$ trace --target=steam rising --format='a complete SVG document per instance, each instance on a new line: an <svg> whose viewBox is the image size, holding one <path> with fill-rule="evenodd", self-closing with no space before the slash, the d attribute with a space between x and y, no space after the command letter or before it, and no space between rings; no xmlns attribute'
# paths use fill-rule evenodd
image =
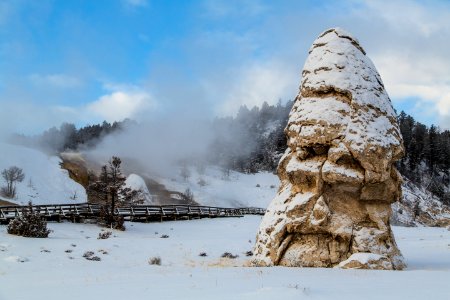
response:
<svg viewBox="0 0 450 300"><path fill-rule="evenodd" d="M198 116L174 116L172 117L163 119L156 121L145 121L137 125L130 125L120 132L106 136L93 150L88 150L84 153L88 159L104 163L112 156L120 156L135 168L142 172L151 173L156 173L159 175L172 175L178 171L179 164L182 162L192 162L197 161L208 155L208 146L213 142L213 133L211 129L211 121L207 119L199 119Z"/></svg>

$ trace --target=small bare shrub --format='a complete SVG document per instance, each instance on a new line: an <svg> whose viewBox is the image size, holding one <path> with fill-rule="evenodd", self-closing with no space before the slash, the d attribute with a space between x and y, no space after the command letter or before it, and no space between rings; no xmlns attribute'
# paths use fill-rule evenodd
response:
<svg viewBox="0 0 450 300"><path fill-rule="evenodd" d="M224 252L226 253L223 253L221 257L224 258L234 259L240 256L236 255L233 255L233 254L229 252Z"/></svg>
<svg viewBox="0 0 450 300"><path fill-rule="evenodd" d="M207 253L206 252L202 252L198 255L201 257L206 257L207 255Z"/></svg>
<svg viewBox="0 0 450 300"><path fill-rule="evenodd" d="M252 251L248 251L244 253L246 254L245 255L248 257L253 256L253 252Z"/></svg>
<svg viewBox="0 0 450 300"><path fill-rule="evenodd" d="M259 189L260 185L261 184L256 184L256 188L257 186Z"/></svg>
<svg viewBox="0 0 450 300"><path fill-rule="evenodd" d="M95 261L100 261L101 259L100 257L96 256L93 255L96 254L92 251L86 251L83 255L84 258L88 260Z"/></svg>
<svg viewBox="0 0 450 300"><path fill-rule="evenodd" d="M92 251L86 251L83 255L84 258L88 258L92 257L95 253Z"/></svg>
<svg viewBox="0 0 450 300"><path fill-rule="evenodd" d="M161 259L158 255L157 257L153 257L149 259L148 263L151 265L161 265Z"/></svg>
<svg viewBox="0 0 450 300"><path fill-rule="evenodd" d="M101 261L101 258L97 256L92 256L90 257L86 257L87 260L94 261Z"/></svg>
<svg viewBox="0 0 450 300"><path fill-rule="evenodd" d="M69 249L65 250L65 253L71 253L74 251L72 249Z"/></svg>
<svg viewBox="0 0 450 300"><path fill-rule="evenodd" d="M164 234L162 235L161 236L160 238L169 238L169 235Z"/></svg>
<svg viewBox="0 0 450 300"><path fill-rule="evenodd" d="M181 198L188 203L193 203L194 201L194 196L192 192L189 188L187 188L184 193L181 194Z"/></svg>
<svg viewBox="0 0 450 300"><path fill-rule="evenodd" d="M25 174L24 174L22 169L16 166L12 166L11 168L5 169L1 172L1 175L6 182L7 184L5 187L1 187L0 192L1 195L8 198L14 199L16 196L16 182L22 182L25 177Z"/></svg>
<svg viewBox="0 0 450 300"><path fill-rule="evenodd" d="M102 231L104 232L100 232L97 239L108 239L112 234L112 232L110 231Z"/></svg>

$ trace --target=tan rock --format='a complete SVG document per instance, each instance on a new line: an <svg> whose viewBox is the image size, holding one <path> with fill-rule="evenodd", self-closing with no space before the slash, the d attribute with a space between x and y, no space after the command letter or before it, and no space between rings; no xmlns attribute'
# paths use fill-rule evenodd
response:
<svg viewBox="0 0 450 300"><path fill-rule="evenodd" d="M361 268L378 269L403 269L405 265L390 228L389 219L391 212L390 205L401 197L401 177L393 165L403 154L402 140L391 103L379 75L357 40L341 29L330 29L321 34L311 48L303 70L300 90L293 107L285 131L288 138L288 149L279 162L278 172L281 182L279 191L263 219L258 233L252 264L258 266L282 265L287 266Z"/></svg>
<svg viewBox="0 0 450 300"><path fill-rule="evenodd" d="M352 255L346 260L340 263L339 267L346 269L376 269L378 270L393 269L392 262L387 257L380 255L370 253L366 253L360 252L361 253L356 253Z"/></svg>

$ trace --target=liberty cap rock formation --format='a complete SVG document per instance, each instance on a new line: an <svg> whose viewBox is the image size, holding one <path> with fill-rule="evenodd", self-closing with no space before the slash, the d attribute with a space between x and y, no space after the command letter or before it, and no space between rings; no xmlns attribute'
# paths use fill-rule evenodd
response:
<svg viewBox="0 0 450 300"><path fill-rule="evenodd" d="M269 206L260 226L251 264L256 266L331 267L399 270L405 267L402 256L396 244L389 222L391 204L401 197L401 177L393 164L402 157L404 151L395 113L379 74L358 41L342 29L334 28L323 32L312 45L302 73L301 87L289 116L289 121L285 130L288 138L288 148L279 163L278 169L281 185L277 195Z"/></svg>

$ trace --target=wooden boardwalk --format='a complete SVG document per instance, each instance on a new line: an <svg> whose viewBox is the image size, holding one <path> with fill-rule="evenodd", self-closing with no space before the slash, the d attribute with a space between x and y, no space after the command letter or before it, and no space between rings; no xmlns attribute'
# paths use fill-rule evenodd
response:
<svg viewBox="0 0 450 300"><path fill-rule="evenodd" d="M143 222L174 220L185 220L203 218L232 217L241 217L245 215L264 215L265 209L253 207L245 208L227 208L204 206L182 205L163 205L159 206L153 205L136 205L132 206L120 207L115 210L115 213L124 217L126 221ZM81 222L87 219L94 219L98 217L100 211L101 205L97 204L81 203L76 204L61 204L39 205L33 205L33 210L37 212L49 221L56 221L69 220L75 222ZM12 219L21 215L23 211L28 209L28 206L0 206L0 224L6 224Z"/></svg>

